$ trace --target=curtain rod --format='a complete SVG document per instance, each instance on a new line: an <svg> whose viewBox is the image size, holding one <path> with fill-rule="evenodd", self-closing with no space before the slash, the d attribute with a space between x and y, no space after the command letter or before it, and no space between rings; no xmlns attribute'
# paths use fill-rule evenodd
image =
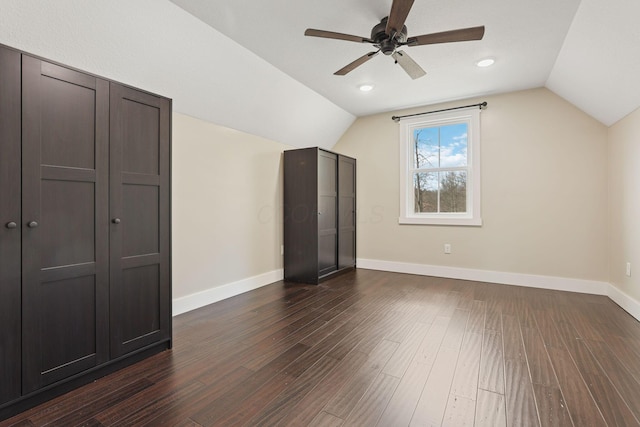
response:
<svg viewBox="0 0 640 427"><path fill-rule="evenodd" d="M437 110L433 111L419 113L399 116L392 116L392 121L398 122L404 118L417 116L435 113L448 111L468 108L477 107L481 109L486 108L488 104L485 100L485 102L474 104L463 106Z"/></svg>

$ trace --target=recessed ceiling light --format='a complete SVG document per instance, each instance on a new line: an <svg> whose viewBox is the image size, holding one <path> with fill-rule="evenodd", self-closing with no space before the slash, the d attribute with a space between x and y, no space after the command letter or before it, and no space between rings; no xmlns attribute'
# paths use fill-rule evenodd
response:
<svg viewBox="0 0 640 427"><path fill-rule="evenodd" d="M491 58L487 58L477 62L476 65L479 67L488 67L494 64L495 62L495 60Z"/></svg>
<svg viewBox="0 0 640 427"><path fill-rule="evenodd" d="M363 92L368 92L370 91L375 87L371 84L363 84L358 86L359 90Z"/></svg>

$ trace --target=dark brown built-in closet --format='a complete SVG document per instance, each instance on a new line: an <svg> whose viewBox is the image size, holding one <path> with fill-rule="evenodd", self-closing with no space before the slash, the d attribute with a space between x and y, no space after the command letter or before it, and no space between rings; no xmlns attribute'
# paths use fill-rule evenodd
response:
<svg viewBox="0 0 640 427"><path fill-rule="evenodd" d="M170 164L171 100L0 46L0 311L0 419L69 388L103 374L116 367L169 347L171 342L170 214Z"/></svg>

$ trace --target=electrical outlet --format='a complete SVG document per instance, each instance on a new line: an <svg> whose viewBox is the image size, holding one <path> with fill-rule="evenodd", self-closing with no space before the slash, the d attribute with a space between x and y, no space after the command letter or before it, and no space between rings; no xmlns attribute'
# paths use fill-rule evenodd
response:
<svg viewBox="0 0 640 427"><path fill-rule="evenodd" d="M631 276L631 264L632 263L628 262L626 264L626 276Z"/></svg>
<svg viewBox="0 0 640 427"><path fill-rule="evenodd" d="M451 254L451 244L444 244L444 253L447 254Z"/></svg>

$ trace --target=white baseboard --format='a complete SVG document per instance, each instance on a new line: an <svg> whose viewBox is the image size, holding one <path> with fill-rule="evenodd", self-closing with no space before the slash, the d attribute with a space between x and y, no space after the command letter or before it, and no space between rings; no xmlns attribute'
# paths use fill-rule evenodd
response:
<svg viewBox="0 0 640 427"><path fill-rule="evenodd" d="M172 311L174 316L235 296L247 292L283 279L283 268L223 285L182 297L173 299L173 307Z"/></svg>
<svg viewBox="0 0 640 427"><path fill-rule="evenodd" d="M625 293L613 285L609 285L607 296L636 319L640 321L640 303L636 300Z"/></svg>
<svg viewBox="0 0 640 427"><path fill-rule="evenodd" d="M565 291L579 292L602 295L607 295L609 283L577 279L504 272L430 265L363 259L358 259L357 264L359 268L432 276L513 285Z"/></svg>
<svg viewBox="0 0 640 427"><path fill-rule="evenodd" d="M462 268L398 262L366 259L357 259L358 268L402 273L458 279L547 289L603 295L607 296L640 322L640 302L639 302L611 284L604 282L558 277ZM177 315L247 292L283 279L283 270L279 269L175 299L173 301L173 316Z"/></svg>
<svg viewBox="0 0 640 427"><path fill-rule="evenodd" d="M546 289L604 295L608 297L640 322L640 303L619 289L607 282L594 281L579 279L505 272L430 265L366 259L358 259L356 264L359 268L429 276L478 281L501 284L522 286Z"/></svg>

